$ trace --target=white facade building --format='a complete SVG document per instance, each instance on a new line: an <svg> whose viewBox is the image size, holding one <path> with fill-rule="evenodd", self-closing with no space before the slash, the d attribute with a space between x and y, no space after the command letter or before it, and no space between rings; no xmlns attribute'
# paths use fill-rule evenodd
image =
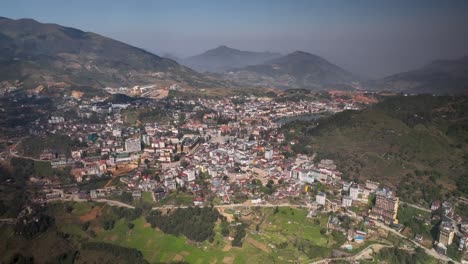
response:
<svg viewBox="0 0 468 264"><path fill-rule="evenodd" d="M265 152L265 159L267 160L271 160L273 157L273 150L271 149L266 149Z"/></svg>
<svg viewBox="0 0 468 264"><path fill-rule="evenodd" d="M353 199L349 196L344 196L342 199L342 207L348 207L352 206L352 203Z"/></svg>
<svg viewBox="0 0 468 264"><path fill-rule="evenodd" d="M193 169L189 169L185 171L185 173L187 176L187 181L189 181L190 182L195 180L195 170Z"/></svg>
<svg viewBox="0 0 468 264"><path fill-rule="evenodd" d="M326 194L321 192L319 192L316 196L316 200L317 204L321 205L325 205L326 201Z"/></svg>
<svg viewBox="0 0 468 264"><path fill-rule="evenodd" d="M351 200L356 200L358 199L359 191L359 187L355 184L354 184L350 187L349 192L349 196L353 199Z"/></svg>
<svg viewBox="0 0 468 264"><path fill-rule="evenodd" d="M141 142L140 138L130 138L125 140L125 148L126 152L132 153L130 152L140 152L141 150Z"/></svg>

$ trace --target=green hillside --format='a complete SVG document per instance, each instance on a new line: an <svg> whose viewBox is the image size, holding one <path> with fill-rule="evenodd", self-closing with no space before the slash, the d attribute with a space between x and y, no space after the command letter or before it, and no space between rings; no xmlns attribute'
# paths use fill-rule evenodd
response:
<svg viewBox="0 0 468 264"><path fill-rule="evenodd" d="M291 148L299 153L318 153L319 158L329 158L336 161L345 178L360 181L372 179L398 189L398 193L404 200L426 204L433 199L454 195L460 195L468 189L462 175L466 176L468 156L468 98L461 97L412 96L414 97L395 97L389 98L363 111L346 111L322 120L318 124L302 121L287 124L283 129L288 139L296 139L300 141Z"/></svg>

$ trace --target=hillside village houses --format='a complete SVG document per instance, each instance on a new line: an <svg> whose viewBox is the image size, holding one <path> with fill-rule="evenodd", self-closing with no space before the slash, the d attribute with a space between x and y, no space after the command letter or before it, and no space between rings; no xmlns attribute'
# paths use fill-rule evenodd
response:
<svg viewBox="0 0 468 264"><path fill-rule="evenodd" d="M195 119L195 113L187 112L185 122L178 128L171 124L149 123L144 124L143 129L125 126L123 122L121 112L134 106L130 104L122 104L95 102L81 102L78 108L80 116L90 117L93 113L107 115L106 124L85 124L80 126L55 117L49 123L57 133L61 131L66 132L71 137L87 143L88 147L74 150L70 154L62 153L60 158L52 151L44 151L40 158L51 160L55 167L72 166L77 183L129 164L141 164L145 161L166 163L173 162L182 155L184 160L190 164L190 169L177 167L162 171L160 176L161 184L140 184L129 179L128 186L134 188L142 187L160 190L161 186L170 191L182 186L191 190L197 190L201 188L194 182L199 175L209 175L217 185L212 187L223 201L229 200L229 184L214 180L227 177L231 183L246 187L251 180L258 177L265 185L270 180L277 182L281 180L289 185L276 189L270 196L280 199L290 196L297 196L303 189L303 185L318 182L325 184L341 181L341 174L332 160L323 160L314 165L313 159L303 155L293 159L284 159L279 150L273 146L265 147L259 145L259 139L268 130L272 141L279 144L285 140L284 135L275 132L279 125L271 120L278 118L327 111L341 111L336 106L321 102L278 103L265 98L251 98L245 100L243 107L233 105L231 99L225 100L201 99L182 102L200 109L211 109L212 113L203 114L201 122ZM217 125L214 120L221 117L232 120L226 124ZM228 141L212 141L211 138L221 137L229 137ZM359 190L353 187L349 195L356 200L356 194ZM181 134L179 129L195 132ZM181 103L180 99L172 103ZM51 126L42 128L50 130ZM253 139L247 136L253 134ZM70 155L68 159L63 154Z"/></svg>
<svg viewBox="0 0 468 264"><path fill-rule="evenodd" d="M294 155L286 158L284 151L293 143L279 129L281 119L326 111L335 112L343 110L333 103L317 101L309 102L276 102L265 98L251 97L242 99L242 105L232 103L235 98L213 99L172 99L164 103L172 107L179 105L191 106L183 111L177 108L170 113L172 118L178 117L177 122L147 122L137 126L126 124L124 111L152 105L117 104L89 101L80 103L78 115L89 119L98 114L103 122L77 124L64 118L50 118L51 122L39 123L33 132L39 135L49 133L64 134L80 143L80 147L74 147L68 152L48 148L40 153L40 159L50 161L53 168L70 167L75 181L79 183L112 174L127 166L132 168L118 179L124 187L120 189L106 187L79 194L90 199L97 199L121 192L131 192L133 199L141 199L141 192L151 192L155 200L161 200L177 190L190 193L193 197L193 205L201 206L215 202L222 204L245 203L256 205L266 203L277 204L294 200L310 209L310 216L318 210L341 212L362 217L368 222L373 220L380 221L389 225L397 223L399 200L394 193L374 181L348 182L333 160L326 159L318 160L315 155ZM454 242L465 249L468 224L462 229L456 226L448 231L442 228L439 240L440 248ZM434 200L431 209L442 209L447 216L456 217L449 205ZM370 212L351 212L352 207L366 207L370 195L375 196L375 204ZM271 182L276 188L267 189ZM147 169L157 167L156 173Z"/></svg>

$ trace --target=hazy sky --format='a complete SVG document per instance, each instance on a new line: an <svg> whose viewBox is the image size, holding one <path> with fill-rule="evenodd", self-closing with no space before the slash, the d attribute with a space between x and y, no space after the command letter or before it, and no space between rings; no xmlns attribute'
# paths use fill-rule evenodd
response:
<svg viewBox="0 0 468 264"><path fill-rule="evenodd" d="M263 1L219 0L214 1L192 0L143 1L95 0L64 1L34 0L0 0L0 16L12 18L32 18L42 22L56 23L108 36L148 50L160 55L167 52L181 57L194 55L223 44L243 50L262 51L268 50L284 53L301 50L319 55L352 72L370 77L378 77L419 67L434 59L457 58L468 54L468 0L387 0L370 0L366 1L354 0L333 1L295 0L285 1L267 0Z"/></svg>

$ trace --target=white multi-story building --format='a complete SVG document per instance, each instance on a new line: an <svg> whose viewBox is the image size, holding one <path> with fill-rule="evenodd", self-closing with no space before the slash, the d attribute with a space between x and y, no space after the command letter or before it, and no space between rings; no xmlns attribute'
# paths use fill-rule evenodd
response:
<svg viewBox="0 0 468 264"><path fill-rule="evenodd" d="M145 134L146 135L142 135L142 140L145 145L146 146L150 146L151 144L151 138L150 136Z"/></svg>
<svg viewBox="0 0 468 264"><path fill-rule="evenodd" d="M311 184L311 183L315 182L315 178L313 174L309 171L310 172L300 174L299 179L302 182Z"/></svg>
<svg viewBox="0 0 468 264"><path fill-rule="evenodd" d="M352 206L352 203L353 199L349 196L344 196L342 199L342 207L348 207Z"/></svg>
<svg viewBox="0 0 468 264"><path fill-rule="evenodd" d="M351 183L349 182L344 182L342 188L342 190L348 193L350 188L352 184L352 181Z"/></svg>
<svg viewBox="0 0 468 264"><path fill-rule="evenodd" d="M326 194L322 192L319 192L316 196L316 200L317 204L321 205L325 205L326 201Z"/></svg>
<svg viewBox="0 0 468 264"><path fill-rule="evenodd" d="M350 188L349 191L349 195L352 199L353 200L357 200L358 198L359 192L359 188L357 184L353 184Z"/></svg>
<svg viewBox="0 0 468 264"><path fill-rule="evenodd" d="M126 152L130 153L133 152L140 152L141 150L141 142L140 138L130 138L125 140L125 148Z"/></svg>
<svg viewBox="0 0 468 264"><path fill-rule="evenodd" d="M270 160L273 158L273 150L271 149L266 149L265 152L265 159Z"/></svg>
<svg viewBox="0 0 468 264"><path fill-rule="evenodd" d="M195 180L195 170L193 169L189 169L184 172L187 176L187 181L189 181L190 182Z"/></svg>

